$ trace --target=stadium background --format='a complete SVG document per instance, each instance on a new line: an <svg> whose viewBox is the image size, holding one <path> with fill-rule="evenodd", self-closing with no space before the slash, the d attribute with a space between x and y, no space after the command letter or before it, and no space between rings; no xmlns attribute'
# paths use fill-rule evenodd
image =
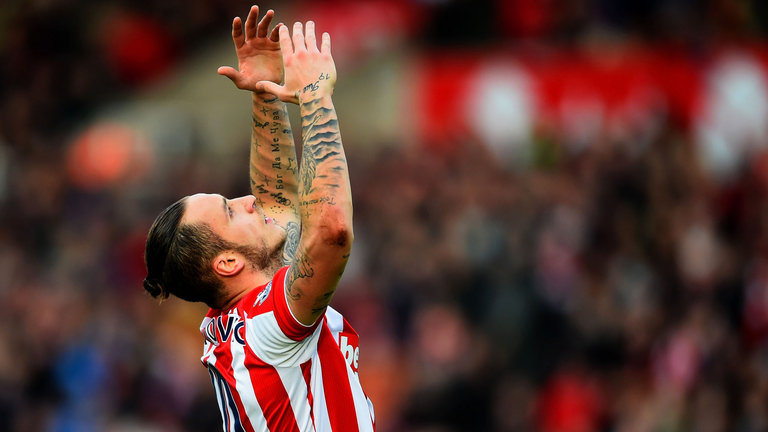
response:
<svg viewBox="0 0 768 432"><path fill-rule="evenodd" d="M335 98L350 166L355 204L355 251L334 302L361 333L361 377L375 404L380 431L763 431L768 429L768 200L768 5L760 0L496 0L302 1L263 2L284 22L310 18L331 33L339 77ZM213 392L199 363L201 306L170 300L159 306L142 291L144 235L157 212L182 195L203 191L235 196L248 193L249 98L214 71L235 61L229 33L232 16L246 14L249 4L232 0L148 1L8 0L0 4L0 431L209 431L221 428Z"/></svg>

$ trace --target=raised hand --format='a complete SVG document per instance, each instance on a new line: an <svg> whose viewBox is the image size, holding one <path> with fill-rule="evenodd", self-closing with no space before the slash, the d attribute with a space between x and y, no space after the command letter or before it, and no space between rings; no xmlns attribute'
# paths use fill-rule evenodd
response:
<svg viewBox="0 0 768 432"><path fill-rule="evenodd" d="M336 81L336 71L334 62L331 55L331 42L329 33L323 33L320 49L318 49L315 33L315 25L313 21L307 21L305 30L300 22L294 23L292 39L286 26L279 26L279 43L285 70L285 85L279 85L271 80L264 80L256 84L257 90L275 94L281 101L299 104L300 102L332 95L334 85Z"/></svg>
<svg viewBox="0 0 768 432"><path fill-rule="evenodd" d="M274 11L268 10L259 22L258 18L259 8L255 5L250 8L244 30L240 16L234 18L232 28L232 36L238 60L238 70L228 66L223 66L218 69L218 73L231 79L238 88L258 92L257 83L265 81L280 84L283 79L283 61L281 56L278 29L285 26L279 23L270 33L269 28L274 16Z"/></svg>

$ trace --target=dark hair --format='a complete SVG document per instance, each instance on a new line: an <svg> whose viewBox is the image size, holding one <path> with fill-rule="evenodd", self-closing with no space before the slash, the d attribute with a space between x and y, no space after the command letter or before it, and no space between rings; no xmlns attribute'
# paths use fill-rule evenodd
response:
<svg viewBox="0 0 768 432"><path fill-rule="evenodd" d="M222 293L223 284L211 268L211 262L216 255L225 250L240 248L218 237L206 224L181 224L186 205L186 198L182 198L161 212L152 224L147 237L145 252L145 262L147 269L147 275L143 282L144 289L155 298L166 299L172 294L184 300L195 302L203 302L214 308Z"/></svg>

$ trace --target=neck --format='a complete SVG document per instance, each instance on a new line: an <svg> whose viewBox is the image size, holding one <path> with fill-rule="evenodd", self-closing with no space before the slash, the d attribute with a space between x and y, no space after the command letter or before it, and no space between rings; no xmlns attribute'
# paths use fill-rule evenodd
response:
<svg viewBox="0 0 768 432"><path fill-rule="evenodd" d="M261 271L255 270L244 271L224 281L224 292L222 297L215 309L226 310L231 308L253 289L269 282L274 274L267 274Z"/></svg>

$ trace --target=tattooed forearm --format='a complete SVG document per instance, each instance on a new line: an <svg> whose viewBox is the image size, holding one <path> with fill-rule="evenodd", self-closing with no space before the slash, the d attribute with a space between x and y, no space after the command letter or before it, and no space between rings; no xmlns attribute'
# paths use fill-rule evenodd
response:
<svg viewBox="0 0 768 432"><path fill-rule="evenodd" d="M332 196L325 196L318 198L304 201L300 201L299 205L302 206L306 206L321 203L326 203L329 205L336 205L335 198L335 197L331 195Z"/></svg>
<svg viewBox="0 0 768 432"><path fill-rule="evenodd" d="M253 120L250 162L250 181L252 193L261 199L264 204L262 208L267 215L275 219L283 226L300 221L297 211L298 195L298 184L295 166L296 154L287 111L283 103L274 97L253 96Z"/></svg>
<svg viewBox="0 0 768 432"><path fill-rule="evenodd" d="M300 191L299 196L307 196L311 191L312 184L316 176L316 167L317 163L314 154L313 149L305 148L299 172Z"/></svg>
<svg viewBox="0 0 768 432"><path fill-rule="evenodd" d="M286 227L286 240L283 251L283 264L287 265L293 262L296 252L300 237L300 229L299 225L295 222L289 222Z"/></svg>
<svg viewBox="0 0 768 432"><path fill-rule="evenodd" d="M305 103L302 109L302 132L304 143L304 151L299 171L300 195L302 202L308 203L312 200L303 199L314 191L313 187L317 178L328 178L327 175L318 176L318 165L330 161L342 162L346 165L334 110L319 105L319 100L313 100ZM332 181L325 184L327 186L332 186L336 183Z"/></svg>
<svg viewBox="0 0 768 432"><path fill-rule="evenodd" d="M297 173L297 169L295 164L294 166L295 159L290 157L287 159L287 163L286 170L290 171L295 176Z"/></svg>
<svg viewBox="0 0 768 432"><path fill-rule="evenodd" d="M320 109L308 116L302 116L302 120L303 124L302 129L302 135L306 137L310 130L323 128L334 129L338 129L338 120L334 118L326 119L322 117L329 114L325 111Z"/></svg>
<svg viewBox="0 0 768 432"><path fill-rule="evenodd" d="M300 298L298 310L305 324L313 322L329 305L346 264L352 241L352 209L347 166L335 110L329 96L324 96L300 101L300 113L302 121L302 155L298 170L298 204L301 221L301 234L298 247L286 280L288 296L295 301ZM303 290L298 298L294 287L299 287Z"/></svg>
<svg viewBox="0 0 768 432"><path fill-rule="evenodd" d="M319 97L302 102L301 107L303 147L303 153L299 171L299 203L302 215L310 215L309 209L316 206L335 205L340 198L345 202L350 202L349 189L349 183L345 157L341 141L336 113L331 102L325 98ZM301 223L311 223L307 219Z"/></svg>
<svg viewBox="0 0 768 432"><path fill-rule="evenodd" d="M270 196L274 199L277 204L288 207L292 206L292 201L288 198L284 196L282 192L278 192L276 193L271 193Z"/></svg>
<svg viewBox="0 0 768 432"><path fill-rule="evenodd" d="M264 128L268 126L269 126L270 123L268 122L262 122L258 119L257 119L255 115L253 117L252 115L253 127L256 128Z"/></svg>

